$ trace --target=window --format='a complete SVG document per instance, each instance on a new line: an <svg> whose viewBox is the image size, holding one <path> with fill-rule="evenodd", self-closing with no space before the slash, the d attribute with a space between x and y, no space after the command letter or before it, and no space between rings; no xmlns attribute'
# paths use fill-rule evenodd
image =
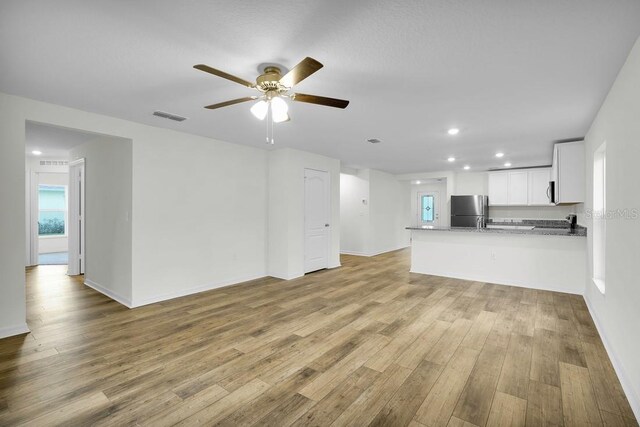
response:
<svg viewBox="0 0 640 427"><path fill-rule="evenodd" d="M601 293L605 294L605 261L606 239L606 141L594 152L593 173L593 209L592 213L593 227L592 251L593 257L593 282L597 286Z"/></svg>
<svg viewBox="0 0 640 427"><path fill-rule="evenodd" d="M432 222L434 219L434 199L433 195L423 195L421 198L421 218L422 222Z"/></svg>
<svg viewBox="0 0 640 427"><path fill-rule="evenodd" d="M38 216L38 222L39 236L65 236L67 232L66 226L67 218L67 190L66 186L45 185L39 185L38 194L39 211Z"/></svg>

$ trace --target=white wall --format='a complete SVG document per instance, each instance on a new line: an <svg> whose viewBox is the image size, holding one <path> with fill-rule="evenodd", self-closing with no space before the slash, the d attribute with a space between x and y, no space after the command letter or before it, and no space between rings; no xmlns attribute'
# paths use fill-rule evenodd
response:
<svg viewBox="0 0 640 427"><path fill-rule="evenodd" d="M133 137L133 301L136 306L266 276L267 216L267 151L156 128L146 128L143 133Z"/></svg>
<svg viewBox="0 0 640 427"><path fill-rule="evenodd" d="M488 172L459 172L461 173L456 173L455 194L458 195L488 195Z"/></svg>
<svg viewBox="0 0 640 427"><path fill-rule="evenodd" d="M56 173L46 172L39 172L39 184L45 185L68 186L69 182L68 173L68 166L61 166L67 169L67 172Z"/></svg>
<svg viewBox="0 0 640 427"><path fill-rule="evenodd" d="M593 153L605 140L607 144L606 161L606 211L614 215L618 209L628 214L615 215L606 220L606 294L602 295L592 281L592 237L588 238L588 265L585 297L637 418L640 418L640 263L640 202L638 187L640 180L640 99L640 40L638 40L618 76L586 137L586 197L585 210L587 214L593 207ZM588 214L583 219L587 226L593 225Z"/></svg>
<svg viewBox="0 0 640 427"><path fill-rule="evenodd" d="M370 256L407 247L409 243L410 233L404 228L411 224L409 217L410 203L408 182L398 181L394 175L373 169L362 169L360 170L346 170L341 175L340 201L341 207L341 253L365 256Z"/></svg>
<svg viewBox="0 0 640 427"><path fill-rule="evenodd" d="M132 305L132 226L131 222L132 200L132 140L108 137L97 137L96 139L72 149L70 153L70 160L85 159L85 283L101 291L127 305Z"/></svg>
<svg viewBox="0 0 640 427"><path fill-rule="evenodd" d="M577 205L566 205L561 206L489 206L489 217L494 220L503 219L547 219L558 220L565 219L568 214L578 212L579 206Z"/></svg>
<svg viewBox="0 0 640 427"><path fill-rule="evenodd" d="M52 253L67 252L68 250L68 237L39 237L39 253L42 254Z"/></svg>
<svg viewBox="0 0 640 427"><path fill-rule="evenodd" d="M370 218L370 240L369 253L377 254L395 250L409 246L410 242L410 232L404 228L412 224L408 220L410 206L409 193L409 183L397 180L392 174L371 169L369 174L370 196L369 214Z"/></svg>
<svg viewBox="0 0 640 427"><path fill-rule="evenodd" d="M3 202L3 208L0 213L0 338L28 331L26 320L24 259L26 251L25 226L25 125L24 117L20 110L15 104L15 99L0 93L0 198ZM11 201L10 206L4 203Z"/></svg>
<svg viewBox="0 0 640 427"><path fill-rule="evenodd" d="M63 236L61 237L39 237L38 250L41 254L45 253L66 252L68 249L68 236ZM38 174L38 183L41 185L57 185L68 186L69 182L69 177L68 172L58 173L52 173L42 172ZM59 168L68 169L68 166L58 166ZM37 198L37 194L33 196Z"/></svg>
<svg viewBox="0 0 640 427"><path fill-rule="evenodd" d="M368 253L369 243L369 187L368 170L363 170L350 173L340 173L340 249L341 253L345 253L363 255Z"/></svg>
<svg viewBox="0 0 640 427"><path fill-rule="evenodd" d="M268 183L269 187L268 196L268 274L275 277L289 279L304 275L304 168L328 171L330 179L330 199L331 207L329 268L340 267L340 160L293 149L286 148L269 151Z"/></svg>

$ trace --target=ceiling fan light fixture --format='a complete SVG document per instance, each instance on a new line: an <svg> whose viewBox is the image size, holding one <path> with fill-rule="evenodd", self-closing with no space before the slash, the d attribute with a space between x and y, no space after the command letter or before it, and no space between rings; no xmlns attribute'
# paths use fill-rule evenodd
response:
<svg viewBox="0 0 640 427"><path fill-rule="evenodd" d="M289 115L286 113L283 114L285 115L277 116L274 115L273 120L274 123L281 123L286 122L291 120Z"/></svg>
<svg viewBox="0 0 640 427"><path fill-rule="evenodd" d="M253 115L260 120L264 120L266 116L268 111L269 105L266 101L262 100L260 100L252 106L250 110Z"/></svg>
<svg viewBox="0 0 640 427"><path fill-rule="evenodd" d="M280 97L275 97L271 99L271 109L273 121L276 123L280 123L289 120L288 111L288 106L286 102Z"/></svg>

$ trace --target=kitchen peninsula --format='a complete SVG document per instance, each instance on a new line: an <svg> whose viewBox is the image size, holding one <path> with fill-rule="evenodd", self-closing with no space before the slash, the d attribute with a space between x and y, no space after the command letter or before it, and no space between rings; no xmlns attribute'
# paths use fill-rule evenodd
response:
<svg viewBox="0 0 640 427"><path fill-rule="evenodd" d="M444 227L431 227L425 226L407 227L411 232L411 272L499 284L534 288L576 294L583 294L585 285L586 257L586 228L579 226L573 229L552 224L524 224L515 225L490 225L486 228Z"/></svg>

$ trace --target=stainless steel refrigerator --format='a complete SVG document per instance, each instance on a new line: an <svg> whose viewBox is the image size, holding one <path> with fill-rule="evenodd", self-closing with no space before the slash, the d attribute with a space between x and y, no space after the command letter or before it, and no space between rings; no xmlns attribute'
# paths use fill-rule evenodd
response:
<svg viewBox="0 0 640 427"><path fill-rule="evenodd" d="M488 201L488 196L482 195L451 195L451 227L475 227L479 226L485 228L489 214Z"/></svg>

